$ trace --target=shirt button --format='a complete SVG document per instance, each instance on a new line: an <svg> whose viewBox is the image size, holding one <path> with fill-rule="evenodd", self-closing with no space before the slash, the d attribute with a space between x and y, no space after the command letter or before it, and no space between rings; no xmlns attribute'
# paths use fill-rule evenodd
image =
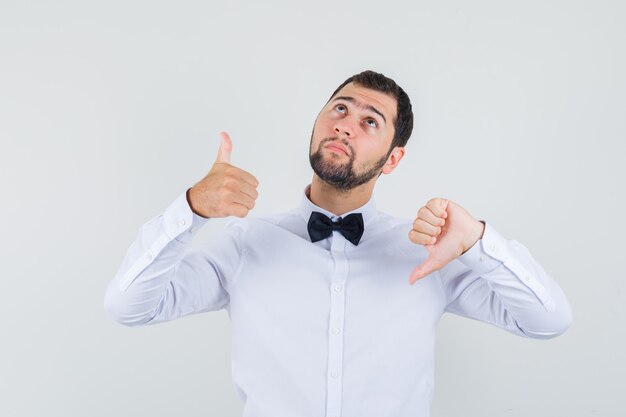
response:
<svg viewBox="0 0 626 417"><path fill-rule="evenodd" d="M337 284L334 288L334 291L339 292L343 291L342 290L342 286L338 285Z"/></svg>
<svg viewBox="0 0 626 417"><path fill-rule="evenodd" d="M183 219L181 219L180 221L179 219L178 225L180 226L184 226L186 223L187 222Z"/></svg>
<svg viewBox="0 0 626 417"><path fill-rule="evenodd" d="M147 253L146 256L147 259L151 260L153 257L151 253Z"/></svg>
<svg viewBox="0 0 626 417"><path fill-rule="evenodd" d="M339 328L335 328L331 331L334 332L332 333L336 335L340 333L340 329Z"/></svg>
<svg viewBox="0 0 626 417"><path fill-rule="evenodd" d="M331 373L331 377L333 378L337 378L338 376L338 372L336 371L332 371Z"/></svg>
<svg viewBox="0 0 626 417"><path fill-rule="evenodd" d="M479 258L481 262L485 262L485 258L484 255L481 255L480 258Z"/></svg>

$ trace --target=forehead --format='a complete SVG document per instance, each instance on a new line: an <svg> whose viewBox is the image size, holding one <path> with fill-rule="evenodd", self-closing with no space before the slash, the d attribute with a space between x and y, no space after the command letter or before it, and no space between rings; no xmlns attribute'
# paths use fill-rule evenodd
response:
<svg viewBox="0 0 626 417"><path fill-rule="evenodd" d="M357 101L363 105L371 105L384 114L388 123L394 123L397 115L397 102L395 98L385 93L357 85L351 82L344 86L341 90L336 93L330 101L331 102L337 97L343 96L352 97Z"/></svg>

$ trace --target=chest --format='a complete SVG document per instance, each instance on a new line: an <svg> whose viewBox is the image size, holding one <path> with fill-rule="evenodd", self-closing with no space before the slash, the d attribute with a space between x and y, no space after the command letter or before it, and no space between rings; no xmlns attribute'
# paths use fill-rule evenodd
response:
<svg viewBox="0 0 626 417"><path fill-rule="evenodd" d="M427 277L412 285L407 281L411 272L421 260L401 251L364 246L355 251L349 242L336 239L328 250L303 239L286 237L277 244L259 244L247 248L245 259L237 278L229 290L232 320L252 320L271 325L279 325L283 330L292 328L299 331L305 328L311 331L324 333L338 321L344 326L359 332L378 331L429 331L435 326L443 312L444 306L440 284L436 275Z"/></svg>

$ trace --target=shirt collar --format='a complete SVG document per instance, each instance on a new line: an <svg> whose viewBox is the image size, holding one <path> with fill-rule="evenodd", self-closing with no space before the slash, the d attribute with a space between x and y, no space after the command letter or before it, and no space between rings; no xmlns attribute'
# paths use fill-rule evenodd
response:
<svg viewBox="0 0 626 417"><path fill-rule="evenodd" d="M306 224L308 222L312 211L318 211L328 216L331 220L335 221L340 217L344 217L352 213L361 213L363 217L364 228L366 232L369 225L373 222L377 212L373 195L367 203L360 207L348 212L337 215L316 205L309 199L311 184L308 184L304 189L304 190L299 208L299 212Z"/></svg>

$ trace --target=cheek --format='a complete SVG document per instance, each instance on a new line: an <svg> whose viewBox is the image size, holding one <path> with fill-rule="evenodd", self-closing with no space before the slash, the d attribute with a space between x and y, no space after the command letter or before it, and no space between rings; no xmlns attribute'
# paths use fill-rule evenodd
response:
<svg viewBox="0 0 626 417"><path fill-rule="evenodd" d="M315 131L316 131L318 135L324 136L328 132L330 125L329 121L327 120L321 119L323 120L318 120L318 121L315 126Z"/></svg>
<svg viewBox="0 0 626 417"><path fill-rule="evenodd" d="M386 155L386 149L382 149L381 147L376 144L366 144L362 143L357 152L357 160L366 163L370 163L373 161L377 161L381 158Z"/></svg>

